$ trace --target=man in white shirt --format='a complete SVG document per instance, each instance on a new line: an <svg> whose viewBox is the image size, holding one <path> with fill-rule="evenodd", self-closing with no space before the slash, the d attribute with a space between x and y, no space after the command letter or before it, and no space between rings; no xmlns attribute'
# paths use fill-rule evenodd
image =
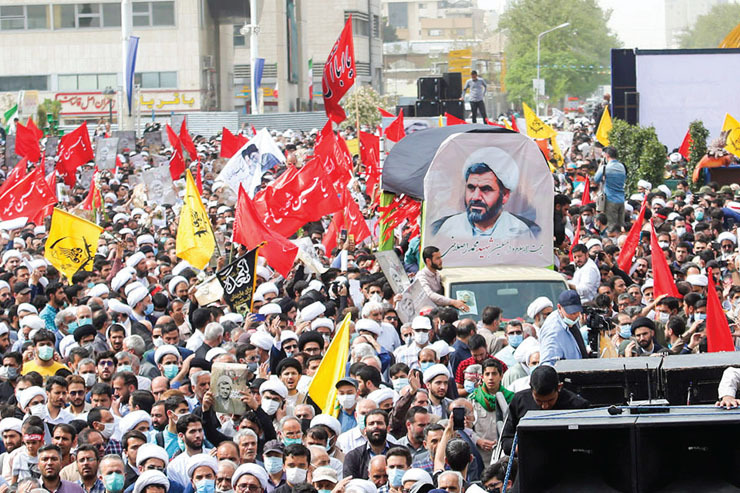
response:
<svg viewBox="0 0 740 493"><path fill-rule="evenodd" d="M576 270L572 280L569 284L571 288L577 291L581 299L582 303L590 302L596 295L601 279L601 275L599 269L596 264L588 255L588 251L586 246L582 244L578 244L574 246L572 251Z"/></svg>

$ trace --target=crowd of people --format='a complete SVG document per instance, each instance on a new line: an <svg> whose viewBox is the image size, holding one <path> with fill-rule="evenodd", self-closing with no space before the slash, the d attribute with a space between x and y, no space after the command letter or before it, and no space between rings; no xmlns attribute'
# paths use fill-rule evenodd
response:
<svg viewBox="0 0 740 493"><path fill-rule="evenodd" d="M398 227L394 247L410 277L416 276L434 304L403 324L395 305L399 299L373 257L378 241L374 190L367 189L362 164L356 161L351 189L374 235L363 243L341 238L330 252L322 244L330 218L302 227L327 271L316 276L298 260L286 278L259 258L252 314L237 314L222 301L200 306L195 292L204 275L176 257L177 216L169 206L153 206L134 193L135 161L156 167L155 155L170 156L171 149L152 149L139 141L114 170L99 173L98 181L105 211L99 219L104 230L90 271L79 271L69 281L43 257L49 221L0 232L0 290L0 407L2 443L0 491L83 493L234 493L345 493L498 492L517 484L516 425L528 410L587 408L588 402L563 387L553 366L558 360L598 357L589 345L583 307L600 308L611 324L607 335L620 358L704 352L708 284L714 283L733 332L740 307L736 222L740 222L740 186L707 185L693 193L685 180L685 160L666 152L666 176L680 176L676 190L640 181L636 190L625 190L626 170L616 149L595 143L593 121L566 124L575 134L564 168L555 173L554 262L569 286L555 301L543 296L529 301L527 313L505 313L496 306L480 307L480 321L465 315L465 304L442 293L443 257L433 245L420 249L412 227ZM220 137L193 136L201 164L188 163L192 173L202 172L203 199L215 231L229 256L235 211L224 184L215 180L225 160L219 157ZM345 377L336 382L337 410L320 409L307 393L310 384L345 314L351 315L350 349ZM221 390L210 387L215 363L245 364L247 388L238 397L246 411L240 414L215 412ZM317 132L271 132L287 161L262 176L262 188L311 156ZM630 271L621 270L616 259L645 199L645 232L654 223L662 252L650 251L650 234L642 235ZM681 297L653 296L652 255L666 255ZM582 202L585 176L590 176L593 198L600 183L607 197L601 210ZM73 210L88 194L80 180L60 207ZM579 216L581 225L578 243L573 245ZM737 405L732 394L724 404Z"/></svg>

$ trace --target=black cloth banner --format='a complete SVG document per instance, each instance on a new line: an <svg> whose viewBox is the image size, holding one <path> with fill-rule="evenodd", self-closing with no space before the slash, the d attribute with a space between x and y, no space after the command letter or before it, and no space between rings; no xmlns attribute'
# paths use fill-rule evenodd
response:
<svg viewBox="0 0 740 493"><path fill-rule="evenodd" d="M252 301L256 282L256 265L258 248L255 248L235 260L230 264L216 273L217 277L223 288L225 301L229 304L232 310L243 315L251 310Z"/></svg>

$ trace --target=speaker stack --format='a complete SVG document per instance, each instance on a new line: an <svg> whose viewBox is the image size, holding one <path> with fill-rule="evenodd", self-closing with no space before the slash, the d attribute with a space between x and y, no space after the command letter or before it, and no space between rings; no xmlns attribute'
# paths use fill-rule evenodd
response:
<svg viewBox="0 0 740 493"><path fill-rule="evenodd" d="M465 118L464 102L459 100L462 95L462 75L458 72L452 72L437 76L422 77L417 80L417 99L415 109L415 113L417 117L433 117L449 113L461 119ZM405 108L403 113L406 114Z"/></svg>

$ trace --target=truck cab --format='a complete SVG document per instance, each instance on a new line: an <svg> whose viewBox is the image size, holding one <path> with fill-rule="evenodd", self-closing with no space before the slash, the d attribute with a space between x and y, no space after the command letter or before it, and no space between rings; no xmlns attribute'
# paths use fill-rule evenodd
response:
<svg viewBox="0 0 740 493"><path fill-rule="evenodd" d="M556 307L559 294L568 288L562 275L552 270L545 268L518 266L491 266L489 267L472 267L444 268L441 272L443 285L446 296L455 299L462 299L470 308L470 312L462 314L479 322L483 308L489 305L500 307L503 311L502 317L506 319L521 318L531 323L526 314L527 308L532 301L541 296L549 298Z"/></svg>

